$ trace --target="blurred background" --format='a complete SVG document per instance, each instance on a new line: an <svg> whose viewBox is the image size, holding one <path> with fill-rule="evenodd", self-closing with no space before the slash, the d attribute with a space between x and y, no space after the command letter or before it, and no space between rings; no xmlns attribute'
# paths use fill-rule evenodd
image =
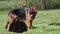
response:
<svg viewBox="0 0 60 34"><path fill-rule="evenodd" d="M4 10L2 9L7 10L14 8L23 6L27 6L28 8L29 4L36 4L39 10L40 9L59 9L60 7L60 0L0 0L0 10Z"/></svg>

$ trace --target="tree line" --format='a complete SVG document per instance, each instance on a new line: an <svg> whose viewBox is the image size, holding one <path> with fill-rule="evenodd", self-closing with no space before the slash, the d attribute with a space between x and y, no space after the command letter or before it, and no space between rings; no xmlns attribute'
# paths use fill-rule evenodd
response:
<svg viewBox="0 0 60 34"><path fill-rule="evenodd" d="M36 3L38 8L41 9L55 9L60 8L60 0L23 0L24 3L25 1L25 5L28 6L29 6L30 3L34 4L35 3ZM1 1L16 1L16 0L0 0ZM16 2L20 4L22 3L20 2ZM18 0L17 1L21 1L22 0Z"/></svg>

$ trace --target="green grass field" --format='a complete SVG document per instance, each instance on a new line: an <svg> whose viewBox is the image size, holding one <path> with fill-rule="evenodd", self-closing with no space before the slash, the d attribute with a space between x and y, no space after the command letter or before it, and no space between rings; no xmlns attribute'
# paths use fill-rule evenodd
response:
<svg viewBox="0 0 60 34"><path fill-rule="evenodd" d="M23 33L24 34L60 34L60 9L55 9L57 10L48 10L38 11L38 13L35 20L34 19L33 24L34 28L30 29L31 30ZM5 28L8 18L7 14L8 16L8 11L0 11L0 34L17 34L13 32L10 32L7 30ZM52 24L53 22L53 25L50 25L48 24Z"/></svg>

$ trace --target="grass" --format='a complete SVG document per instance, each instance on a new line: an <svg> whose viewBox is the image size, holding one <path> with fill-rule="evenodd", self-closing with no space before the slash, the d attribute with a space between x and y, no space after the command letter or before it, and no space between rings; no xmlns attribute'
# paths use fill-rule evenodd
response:
<svg viewBox="0 0 60 34"><path fill-rule="evenodd" d="M60 22L60 9L56 9L58 10L50 10L38 11L38 13L35 20L34 19L33 24L34 28L30 29L31 30L23 33L24 34L60 34L60 25L56 25L57 24L51 25L48 24L57 23L59 24ZM7 14L8 16L8 11L0 11L0 34L17 34L13 32L10 32L7 30L5 28L8 18Z"/></svg>

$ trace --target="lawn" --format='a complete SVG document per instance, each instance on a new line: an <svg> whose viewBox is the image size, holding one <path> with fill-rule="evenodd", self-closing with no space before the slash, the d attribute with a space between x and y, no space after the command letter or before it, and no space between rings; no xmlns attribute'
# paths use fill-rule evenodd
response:
<svg viewBox="0 0 60 34"><path fill-rule="evenodd" d="M23 33L24 34L60 34L60 9L55 9L57 10L48 10L38 11L38 13L35 20L33 22L33 26L35 26L31 29L29 29L31 30ZM17 34L13 32L10 32L7 30L5 28L8 18L8 11L0 11L0 34Z"/></svg>

